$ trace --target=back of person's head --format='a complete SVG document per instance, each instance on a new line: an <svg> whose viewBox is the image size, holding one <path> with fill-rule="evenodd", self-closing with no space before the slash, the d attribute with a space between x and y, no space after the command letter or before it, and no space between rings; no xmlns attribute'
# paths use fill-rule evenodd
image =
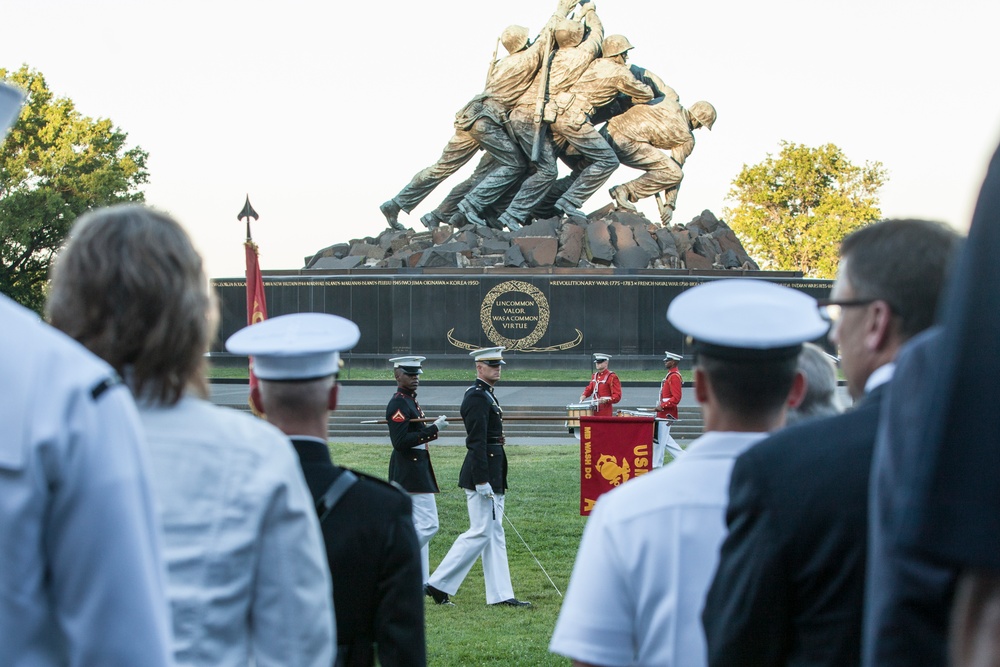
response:
<svg viewBox="0 0 1000 667"><path fill-rule="evenodd" d="M81 217L71 229L70 240L55 262L46 312L50 322L111 364L127 381L137 397L168 405L178 402L187 386L205 393L203 357L217 322L199 254L180 225L169 216L139 205L121 205L97 210Z"/></svg>
<svg viewBox="0 0 1000 667"><path fill-rule="evenodd" d="M897 333L901 343L932 325L948 268L956 253L961 237L953 230L940 223L914 219L895 219L882 221L855 231L843 240L840 251L841 257L847 260L847 279L857 299L877 299L887 301L896 321Z"/></svg>
<svg viewBox="0 0 1000 667"><path fill-rule="evenodd" d="M837 386L836 367L828 355L819 346L805 342L797 360L798 368L805 378L806 388L802 401L796 406L788 410L786 416L786 424L791 424L809 418L839 414L842 410L836 394Z"/></svg>
<svg viewBox="0 0 1000 667"><path fill-rule="evenodd" d="M329 396L336 380L335 375L302 381L272 381L260 380L259 391L269 419L279 419L283 421L307 421L327 414L329 410Z"/></svg>
<svg viewBox="0 0 1000 667"><path fill-rule="evenodd" d="M783 358L761 360L757 359L737 360L716 358L699 352L694 363L707 375L719 405L729 412L762 417L779 413L785 405L798 369L797 357L793 355Z"/></svg>

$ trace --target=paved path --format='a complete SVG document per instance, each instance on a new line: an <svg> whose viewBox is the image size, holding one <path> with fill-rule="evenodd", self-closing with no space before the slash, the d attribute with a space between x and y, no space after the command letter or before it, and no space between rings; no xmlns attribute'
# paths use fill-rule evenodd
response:
<svg viewBox="0 0 1000 667"><path fill-rule="evenodd" d="M502 379L495 391L499 402L505 407L538 406L564 410L567 404L577 402L585 382L577 386L541 386L537 383L505 386ZM391 382L380 384L342 384L338 397L338 405L345 408L353 406L385 406L396 387ZM461 384L429 384L418 388L418 400L422 406L454 406L448 413L456 415L467 385ZM659 390L658 386L646 385L637 386L627 385L623 387L623 399L616 407L628 409L655 406ZM246 405L248 389L246 384L224 384L212 383L210 399L214 402L222 405L241 406ZM557 444L574 445L579 444L578 437L567 433L564 437L535 437L519 436L508 439L511 445ZM459 424L452 423L436 444L443 445L464 445L464 431ZM388 437L371 438L351 437L350 441L366 444L388 444ZM697 406L692 389L686 387L680 404L687 406Z"/></svg>
<svg viewBox="0 0 1000 667"><path fill-rule="evenodd" d="M548 406L564 408L566 404L577 402L585 382L578 386L504 385L502 380L494 390L499 402L505 406ZM338 401L340 405L385 405L396 388L392 383L387 382L382 385L341 384ZM432 405L444 405L455 404L456 411L468 385L445 385L436 384L423 386L418 389L418 399L421 404ZM623 389L623 399L616 407L631 409L642 407L654 407L658 396L658 386L639 386L625 385ZM213 384L211 386L211 400L217 404L230 405L241 405L246 403L248 389L246 384ZM680 405L697 406L692 388L685 388Z"/></svg>
<svg viewBox="0 0 1000 667"><path fill-rule="evenodd" d="M577 386L558 385L554 386L541 386L537 383L504 385L502 379L495 391L501 405L508 407L536 406L564 410L567 404L577 402L584 383ZM340 407L384 407L396 387L390 382L374 384L341 384L338 399ZM467 384L429 384L418 388L418 401L426 408L433 406L435 416L441 406L454 406L446 410L449 415L456 415ZM658 396L658 386L649 384L635 385L628 384L623 387L623 399L616 407L630 409L654 406ZM248 389L246 384L230 384L212 383L210 399L219 405L246 406ZM509 438L511 445L559 444L574 445L579 443L578 437L567 434L563 437L537 437L519 436ZM454 422L442 433L437 445L464 445L464 428ZM349 437L352 443L388 445L388 436L382 437ZM697 407L693 387L685 386L681 402L681 407ZM845 388L839 387L843 405L851 404Z"/></svg>

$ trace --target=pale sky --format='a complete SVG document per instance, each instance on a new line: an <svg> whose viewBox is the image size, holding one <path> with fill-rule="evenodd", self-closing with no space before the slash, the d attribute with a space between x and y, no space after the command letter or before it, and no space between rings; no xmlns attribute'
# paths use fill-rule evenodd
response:
<svg viewBox="0 0 1000 667"><path fill-rule="evenodd" d="M16 69L24 62L43 73L55 94L71 98L84 115L109 118L150 154L147 202L172 213L188 228L205 257L210 277L242 276L244 226L235 218L248 194L261 219L252 226L264 269L301 269L304 256L333 243L377 234L386 227L377 205L395 194L419 170L432 163L451 134L454 113L482 87L497 34L509 23L525 24L535 35L557 4L523 0L486 3L464 0L357 2L190 0L5 0L0 3L0 67ZM743 165L760 162L784 140L816 146L832 141L856 164L879 160L890 172L880 195L885 217L920 216L967 228L988 159L1000 138L1000 92L995 31L1000 22L1000 4L994 0L843 0L834 4L785 0L682 2L655 0L596 0L607 34L622 33L635 45L630 61L649 68L677 90L685 106L704 98L719 110L714 131L698 130L673 221L686 222L706 208L721 216L730 184ZM418 216L434 207L463 176L462 171L437 189L403 223L422 231ZM589 212L610 202L606 189L639 174L623 166L583 208ZM656 221L655 203L648 199L640 208Z"/></svg>

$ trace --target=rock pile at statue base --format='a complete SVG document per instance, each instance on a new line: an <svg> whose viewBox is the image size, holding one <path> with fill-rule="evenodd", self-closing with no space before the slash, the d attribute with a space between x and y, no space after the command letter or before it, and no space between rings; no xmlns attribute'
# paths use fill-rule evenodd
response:
<svg viewBox="0 0 1000 667"><path fill-rule="evenodd" d="M395 230L388 229L379 235L330 246L305 259L305 269L360 269L521 267L526 268L561 267L565 268L684 269L707 270L717 269L759 270L758 266L748 255L731 228L707 209L688 223L664 227L651 222L643 215L613 209L610 205L583 218L555 218L540 220L515 232L471 225L459 228L443 225L431 231Z"/></svg>

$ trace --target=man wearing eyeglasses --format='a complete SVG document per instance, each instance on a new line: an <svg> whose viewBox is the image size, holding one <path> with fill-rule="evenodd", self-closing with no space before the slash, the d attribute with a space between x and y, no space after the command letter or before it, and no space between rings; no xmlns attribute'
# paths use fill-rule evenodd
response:
<svg viewBox="0 0 1000 667"><path fill-rule="evenodd" d="M906 341L932 324L946 271L958 245L958 234L940 224L918 220L888 220L860 229L843 239L839 271L829 300L819 306L832 323L829 339L839 348L842 369L856 407L845 414L808 421L785 429L753 446L736 460L731 479L727 521L729 533L721 549L719 565L702 614L708 647L708 665L844 665L860 663L866 555L869 475L883 389L892 376L896 354Z"/></svg>

